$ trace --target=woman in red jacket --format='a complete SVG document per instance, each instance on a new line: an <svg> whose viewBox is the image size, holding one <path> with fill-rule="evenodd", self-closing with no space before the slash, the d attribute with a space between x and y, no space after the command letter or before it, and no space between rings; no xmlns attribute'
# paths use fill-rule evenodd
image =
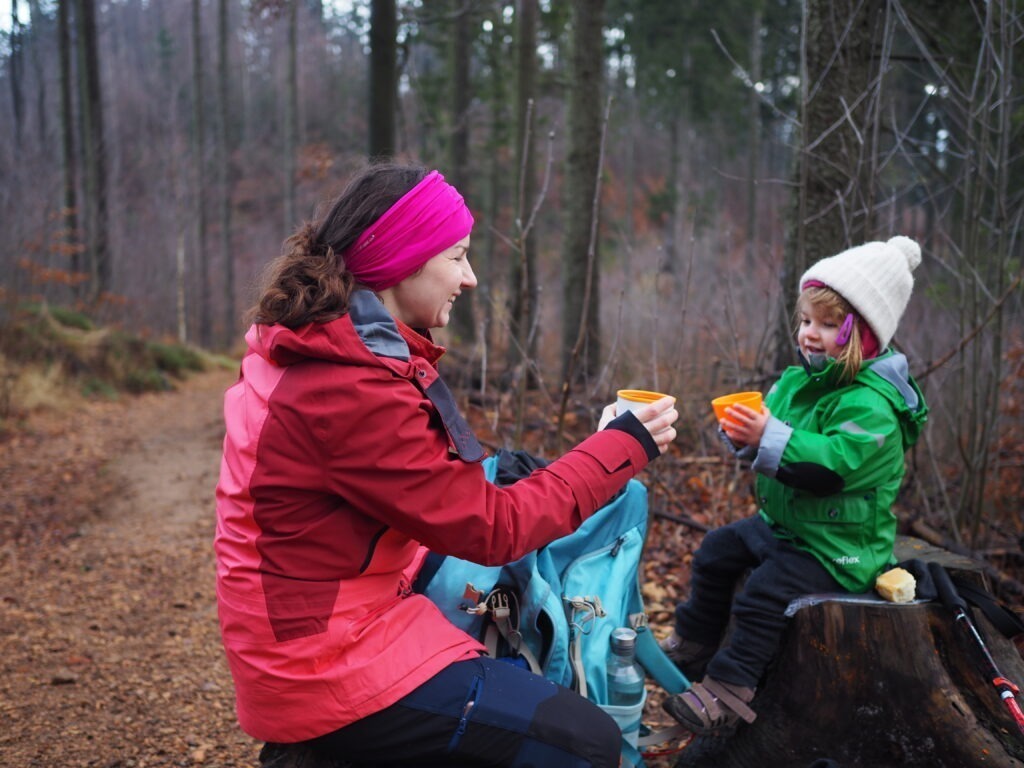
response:
<svg viewBox="0 0 1024 768"><path fill-rule="evenodd" d="M482 646L446 620L430 601L409 588L426 549L486 564L504 564L573 531L674 440L677 414L670 398L613 419L614 405L604 409L605 428L530 477L503 489L486 481L480 462L484 453L435 367L444 350L432 342L429 329L446 326L453 302L477 282L468 260L472 217L460 194L435 171L404 165L376 164L361 172L318 220L301 226L271 267L249 331L240 377L225 395L226 434L217 497L217 587L222 637L234 681L239 721L246 733L272 744L296 744L325 757L375 765L618 766L620 735L614 722L588 700L518 667L482 656Z"/></svg>

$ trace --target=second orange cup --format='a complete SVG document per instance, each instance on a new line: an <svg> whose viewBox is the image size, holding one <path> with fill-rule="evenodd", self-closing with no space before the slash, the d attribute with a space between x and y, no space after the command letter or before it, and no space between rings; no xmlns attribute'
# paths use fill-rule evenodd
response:
<svg viewBox="0 0 1024 768"><path fill-rule="evenodd" d="M762 394L758 391L748 391L729 394L718 397L711 401L717 420L726 419L725 410L730 405L741 404L746 406L757 412L762 411Z"/></svg>

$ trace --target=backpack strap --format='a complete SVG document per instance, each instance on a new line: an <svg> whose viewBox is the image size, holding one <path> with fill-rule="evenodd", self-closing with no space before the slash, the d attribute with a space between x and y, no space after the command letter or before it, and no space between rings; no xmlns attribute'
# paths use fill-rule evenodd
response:
<svg viewBox="0 0 1024 768"><path fill-rule="evenodd" d="M582 656L582 645L581 636L588 634L590 623L596 618L604 617L606 613L598 596L577 596L572 598L562 597L569 607L569 617L570 631L568 660L573 672L573 687L581 695L587 698L588 692L585 666Z"/></svg>
<svg viewBox="0 0 1024 768"><path fill-rule="evenodd" d="M440 569L447 557L430 550L424 559L413 583L412 588L413 592L421 594L425 594L428 585Z"/></svg>
<svg viewBox="0 0 1024 768"><path fill-rule="evenodd" d="M482 461L485 457L485 452L469 425L459 410L453 395L442 378L438 376L423 392L436 408L446 431L459 456L463 461L471 463Z"/></svg>
<svg viewBox="0 0 1024 768"><path fill-rule="evenodd" d="M518 627L519 615L519 607L514 591L499 587L490 592L471 612L488 613L492 620L487 626L484 635L483 642L490 657L499 659L499 638L503 639L512 652L522 657L526 662L530 670L536 674L543 675L543 670L536 656L523 639Z"/></svg>
<svg viewBox="0 0 1024 768"><path fill-rule="evenodd" d="M637 632L637 659L647 672L668 694L673 695L683 692L690 687L690 682L659 646L652 633L645 623L634 627Z"/></svg>

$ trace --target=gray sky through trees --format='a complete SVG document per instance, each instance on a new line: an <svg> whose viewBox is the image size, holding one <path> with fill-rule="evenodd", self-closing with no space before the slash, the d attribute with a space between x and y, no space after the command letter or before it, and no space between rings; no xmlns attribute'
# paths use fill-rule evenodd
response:
<svg viewBox="0 0 1024 768"><path fill-rule="evenodd" d="M11 0L0 0L0 31L8 31L11 26ZM337 14L349 12L353 6L353 0L324 0L324 6ZM19 21L24 25L28 25L30 12L28 2L19 2ZM56 0L43 0L44 11L56 4Z"/></svg>

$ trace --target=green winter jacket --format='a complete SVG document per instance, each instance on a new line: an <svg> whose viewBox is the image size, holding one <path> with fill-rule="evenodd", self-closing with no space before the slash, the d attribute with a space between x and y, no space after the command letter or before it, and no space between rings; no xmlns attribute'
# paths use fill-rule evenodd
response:
<svg viewBox="0 0 1024 768"><path fill-rule="evenodd" d="M917 441L928 412L921 390L910 376L905 356L892 350L865 362L853 383L838 387L835 361L830 361L821 371L795 366L788 368L764 399L771 413L752 467L758 474L756 487L761 514L778 536L792 541L800 548L814 555L843 587L852 592L866 592L883 569L892 563L897 521L891 509L904 475L904 453Z"/></svg>

